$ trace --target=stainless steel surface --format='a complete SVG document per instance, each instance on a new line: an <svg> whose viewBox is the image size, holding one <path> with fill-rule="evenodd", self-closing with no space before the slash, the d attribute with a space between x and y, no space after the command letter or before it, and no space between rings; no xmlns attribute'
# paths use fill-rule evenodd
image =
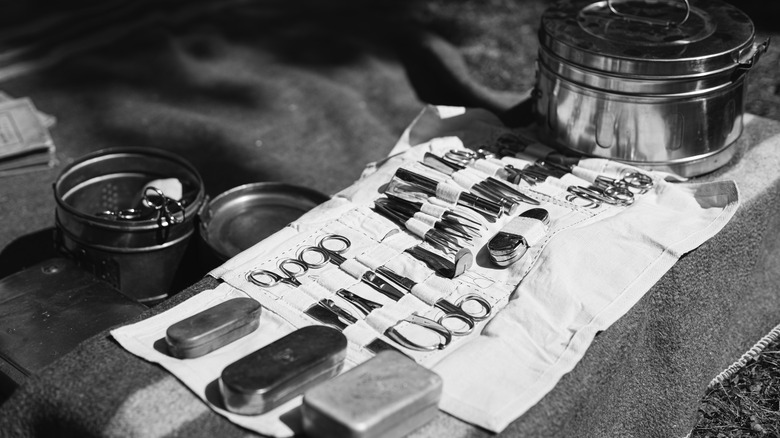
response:
<svg viewBox="0 0 780 438"><path fill-rule="evenodd" d="M269 182L262 182L238 186L223 193L212 200L200 215L199 231L201 239L219 260L223 262L274 233L295 220L314 207L328 200L329 196L312 189L283 183Z"/></svg>
<svg viewBox="0 0 780 438"><path fill-rule="evenodd" d="M167 297L190 238L195 229L194 220L205 199L205 192L202 180L196 169L182 158L169 152L152 148L123 148L102 150L82 157L63 169L54 185L54 194L57 205L55 216L59 248L102 279L110 283L128 296L141 302L152 303ZM101 212L135 209L142 201L144 185L160 178L177 178L182 186L181 204L184 208L180 223L162 221L155 215L134 220L120 220L102 215Z"/></svg>
<svg viewBox="0 0 780 438"><path fill-rule="evenodd" d="M343 366L346 357L347 339L339 330L327 326L314 325L300 328L228 365L224 368L218 381L220 391L226 409L237 414L248 415L259 415L280 405L322 382L338 374Z"/></svg>
<svg viewBox="0 0 780 438"><path fill-rule="evenodd" d="M612 73L619 76L686 77L713 73L734 68L740 52L750 47L753 41L755 29L749 17L734 6L718 0L697 0L690 3L690 17L682 24L675 26L644 23L616 15L610 10L606 1L575 0L557 3L543 14L539 33L540 45L561 58L589 69ZM684 16L687 7L679 1L671 0L652 1L637 0L614 2L623 12L674 21Z"/></svg>
<svg viewBox="0 0 780 438"><path fill-rule="evenodd" d="M609 158L647 168L660 169L675 169L683 176L690 176L711 171L726 163L733 153L729 149L741 134L743 123L744 76L728 86L707 96L699 96L671 98L667 96L638 96L601 92L566 81L550 74L540 67L540 72L535 106L539 120L540 135L548 142L572 151L598 157ZM697 164L688 168L687 163Z"/></svg>
<svg viewBox="0 0 780 438"><path fill-rule="evenodd" d="M306 435L312 438L349 437L354 438L385 438L405 436L423 424L434 418L442 391L442 380L438 375L397 352L384 352L323 384L311 389L305 393L302 406L303 426Z"/></svg>
<svg viewBox="0 0 780 438"><path fill-rule="evenodd" d="M754 43L754 26L747 16L730 5L712 0L691 1L690 16L683 24L661 26L615 15L606 2L575 1L551 8L543 15L534 103L540 137L549 144L568 151L625 162L640 167L674 172L683 176L694 176L714 170L729 161L735 152L730 148L742 133L746 74L766 48L766 42ZM629 1L613 2L633 14L668 18L683 11L686 6L674 1L647 2Z"/></svg>
<svg viewBox="0 0 780 438"><path fill-rule="evenodd" d="M169 353L173 356L179 358L194 358L202 356L229 344L254 331L258 328L262 307L256 300L248 297L233 298L213 306L175 323L167 328L165 338Z"/></svg>

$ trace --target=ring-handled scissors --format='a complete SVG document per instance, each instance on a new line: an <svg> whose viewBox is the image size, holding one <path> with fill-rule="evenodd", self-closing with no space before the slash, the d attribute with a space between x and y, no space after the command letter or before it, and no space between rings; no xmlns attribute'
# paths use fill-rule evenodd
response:
<svg viewBox="0 0 780 438"><path fill-rule="evenodd" d="M323 266L330 261L338 266L346 260L341 254L345 252L351 245L351 241L345 236L338 234L328 234L320 239L316 246L308 246L301 249L298 254L298 259L313 268L318 268ZM311 256L312 252L315 256Z"/></svg>
<svg viewBox="0 0 780 438"><path fill-rule="evenodd" d="M278 267L281 274L265 269L255 269L246 274L247 280L259 286L268 288L283 283L296 287L301 285L297 277L304 275L310 269L317 269L327 264L331 257L345 251L352 244L346 237L335 234L329 234L322 238L317 246L308 246L301 249L296 258L286 258L278 261ZM312 252L319 255L315 258L306 256Z"/></svg>
<svg viewBox="0 0 780 438"><path fill-rule="evenodd" d="M247 280L258 286L269 288L275 286L280 283L284 283L294 287L302 286L297 277L306 273L311 265L308 264L298 259L292 258L287 258L279 261L278 266L281 275L270 270L264 269L256 269L247 273Z"/></svg>
<svg viewBox="0 0 780 438"><path fill-rule="evenodd" d="M476 321L484 320L492 314L492 307L488 301L476 294L467 294L459 299L456 304L443 299L439 301L434 305L445 313L437 322L444 325L444 321L452 319L460 321L467 327L463 330L450 330L453 335L462 336L469 334L473 329ZM412 288L416 283L409 279L398 274L386 267L378 267L375 272L367 271L359 279L386 296L396 301L400 300L406 293L410 293ZM329 234L322 238L318 245L303 248L299 254L299 259L308 260L307 254L312 253L319 254L318 262L323 263L330 262L338 266L345 262L346 258L342 255L351 245L349 239L344 236L336 234ZM470 301L478 304L480 308L478 312L470 313L464 309ZM382 278L378 274L388 278L403 288L406 292L400 290Z"/></svg>
<svg viewBox="0 0 780 438"><path fill-rule="evenodd" d="M97 212L96 215L102 218L125 221L136 221L153 219L159 220L162 227L182 223L186 220L185 213L185 208L182 202L168 197L159 189L153 186L147 186L142 193L142 202L140 208L131 208L119 210L108 210Z"/></svg>
<svg viewBox="0 0 780 438"><path fill-rule="evenodd" d="M471 293L460 297L455 304L445 299L439 300L433 305L443 311L443 315L437 321L446 326L444 322L451 319L465 323L466 329L462 330L456 330L450 329L453 335L460 336L464 336L470 333L477 322L488 318L492 313L492 306L487 300L476 294ZM375 272L389 279L400 286L410 294L413 288L416 284L414 281L399 274L386 267L378 267ZM472 313L466 310L470 302L476 303L479 307L479 311Z"/></svg>
<svg viewBox="0 0 780 438"><path fill-rule="evenodd" d="M452 332L442 324L427 318L414 314L412 314L401 320L406 322L428 330L434 333L439 337L441 341L434 344L425 345L414 341L405 336L394 326L388 329L384 334L390 339L405 347L418 351L431 351L444 349L451 343L452 337ZM335 293L367 316L374 310L383 306L378 303L357 295L347 290L341 289Z"/></svg>
<svg viewBox="0 0 780 438"><path fill-rule="evenodd" d="M626 185L632 188L636 189L641 192L645 192L650 189L653 188L654 184L653 179L649 175L639 172L633 171L635 172L630 172L624 175L621 179Z"/></svg>
<svg viewBox="0 0 780 438"><path fill-rule="evenodd" d="M626 206L631 205L634 201L633 194L618 191L612 187L602 188L604 187L593 186L583 187L585 186L572 185L567 188L568 195L566 199L572 203L575 197L591 202L593 208L597 208L602 203L619 206Z"/></svg>
<svg viewBox="0 0 780 438"><path fill-rule="evenodd" d="M476 160L481 159L494 158L495 154L489 151L482 149L478 149L476 152L469 149L452 149L444 154L444 159L448 160L448 161L463 165L467 165Z"/></svg>
<svg viewBox="0 0 780 438"><path fill-rule="evenodd" d="M185 209L181 201L167 197L160 189L149 185L144 191L142 198L143 205L156 211L159 219L163 227L185 222Z"/></svg>

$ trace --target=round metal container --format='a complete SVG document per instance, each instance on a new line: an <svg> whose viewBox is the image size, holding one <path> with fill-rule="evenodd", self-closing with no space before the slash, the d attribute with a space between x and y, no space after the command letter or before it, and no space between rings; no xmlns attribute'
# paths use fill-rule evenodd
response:
<svg viewBox="0 0 780 438"><path fill-rule="evenodd" d="M541 137L549 143L581 154L612 159L643 167L674 172L683 176L693 176L711 171L725 164L735 154L732 145L742 133L746 74L767 46L768 42L756 43L753 23L748 16L729 4L714 0L677 1L673 0L618 0L610 1L575 0L556 4L543 14L539 33L540 45L536 87L533 94L534 108Z"/></svg>
<svg viewBox="0 0 780 438"><path fill-rule="evenodd" d="M57 245L62 251L76 259L79 263L113 285L124 294L142 303L154 303L167 297L190 238L195 230L195 218L205 199L205 191L201 177L195 168L183 159L166 151L148 148L105 149L85 156L65 167L55 183ZM120 219L104 214L139 208L145 186L152 180L177 178L182 184L181 208L175 222L153 213L142 218Z"/></svg>
<svg viewBox="0 0 780 438"><path fill-rule="evenodd" d="M200 214L199 230L202 252L201 259L206 268L212 268L259 242L282 228L316 206L328 200L328 196L318 191L303 187L277 182L261 182L239 186L222 193L209 202Z"/></svg>

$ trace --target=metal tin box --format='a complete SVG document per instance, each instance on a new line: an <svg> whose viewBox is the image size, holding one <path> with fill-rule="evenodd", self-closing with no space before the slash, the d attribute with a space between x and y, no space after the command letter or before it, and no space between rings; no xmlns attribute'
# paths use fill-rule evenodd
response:
<svg viewBox="0 0 780 438"><path fill-rule="evenodd" d="M732 146L742 133L746 74L766 49L768 41L756 44L754 27L749 17L731 5L717 0L659 0L653 1L631 0L574 0L558 3L543 14L540 25L537 82L533 95L535 112L541 137L550 144L587 155L612 159L647 168L676 172L684 176L693 176L711 171L727 163L734 154Z"/></svg>
<svg viewBox="0 0 780 438"><path fill-rule="evenodd" d="M167 298L190 239L195 230L194 220L205 199L205 192L201 176L191 164L178 156L162 150L149 148L123 148L102 150L82 157L65 167L54 184L54 194L57 205L55 218L59 248L97 276L113 285L126 295L142 303L152 303ZM177 219L173 221L158 216L124 219L104 213L111 212L133 211L138 208L146 184L154 180L174 178L181 182L182 192Z"/></svg>
<svg viewBox="0 0 780 438"><path fill-rule="evenodd" d="M343 366L346 355L347 339L339 330L324 326L308 326L297 330L250 354L227 366L222 372L219 381L219 386L226 409L232 412L245 415L260 415L284 403L301 394L310 388L338 374Z"/></svg>
<svg viewBox="0 0 780 438"><path fill-rule="evenodd" d="M262 308L256 300L249 298L233 298L189 317L170 326L166 332L166 341L170 354L178 358L196 358L222 347L252 332L257 329Z"/></svg>
<svg viewBox="0 0 780 438"><path fill-rule="evenodd" d="M436 415L442 392L442 380L437 374L417 364L406 356L394 351L383 351L373 358L335 378L306 392L303 401L303 426L307 436L314 438L388 438L404 436L431 420Z"/></svg>

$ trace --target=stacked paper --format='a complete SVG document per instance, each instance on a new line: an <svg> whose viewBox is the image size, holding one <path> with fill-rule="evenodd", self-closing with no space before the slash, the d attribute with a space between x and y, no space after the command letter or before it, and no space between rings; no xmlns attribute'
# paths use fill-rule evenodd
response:
<svg viewBox="0 0 780 438"><path fill-rule="evenodd" d="M55 118L40 112L35 107L29 98L14 99L0 91L0 177L49 168L56 164L55 147L48 129L56 123Z"/></svg>

